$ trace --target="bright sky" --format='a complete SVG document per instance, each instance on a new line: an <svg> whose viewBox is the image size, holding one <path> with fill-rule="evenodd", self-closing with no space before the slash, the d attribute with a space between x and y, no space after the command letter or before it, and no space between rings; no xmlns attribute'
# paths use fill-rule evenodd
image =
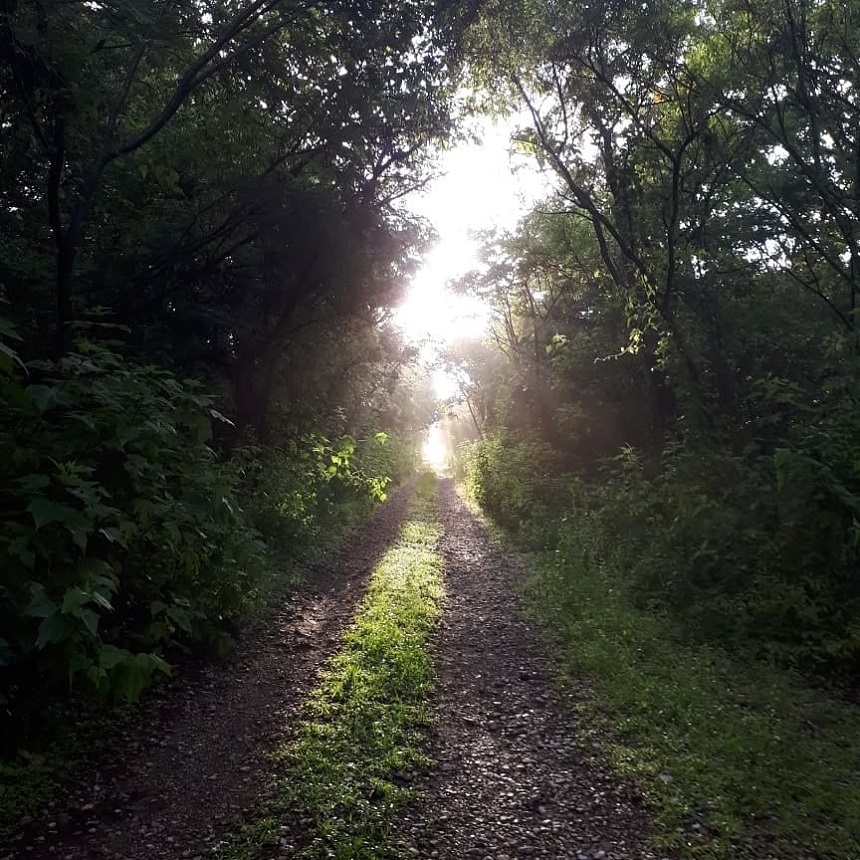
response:
<svg viewBox="0 0 860 860"><path fill-rule="evenodd" d="M446 283L473 269L478 263L478 245L469 232L493 228L512 229L538 199L547 194L546 181L537 170L532 159L511 152L510 137L515 127L514 121L486 122L479 132L480 143L461 143L442 156L440 166L441 176L423 192L408 201L409 208L431 221L440 238L410 285L406 300L394 316L407 338L414 342L425 342L430 339L440 343L480 335L487 329L490 311L477 300L456 294L446 288ZM451 396L451 383L436 373L435 384L440 397ZM424 350L427 358L433 351Z"/></svg>

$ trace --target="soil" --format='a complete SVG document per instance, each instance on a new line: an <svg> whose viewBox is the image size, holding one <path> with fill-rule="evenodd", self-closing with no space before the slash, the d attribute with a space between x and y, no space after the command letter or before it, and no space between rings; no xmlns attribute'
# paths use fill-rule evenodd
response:
<svg viewBox="0 0 860 860"><path fill-rule="evenodd" d="M601 764L600 738L577 730L572 699L578 692L554 683L555 666L518 603L517 582L523 574L515 558L500 551L457 495L450 480L441 481L440 496L447 598L433 644L439 676L429 754L437 764L415 784L425 794L400 824L399 833L413 856L424 858L499 860L527 857L585 860L648 860L658 857L647 848L648 820L636 791ZM26 827L0 857L123 860L202 858L243 821L249 820L272 793L276 778L267 754L287 737L294 718L353 614L372 568L395 536L405 514L410 491L404 487L365 528L353 535L335 561L314 571L307 584L240 641L235 661L191 671L172 685L165 699L144 710L134 728L105 743L108 751L67 794Z"/></svg>

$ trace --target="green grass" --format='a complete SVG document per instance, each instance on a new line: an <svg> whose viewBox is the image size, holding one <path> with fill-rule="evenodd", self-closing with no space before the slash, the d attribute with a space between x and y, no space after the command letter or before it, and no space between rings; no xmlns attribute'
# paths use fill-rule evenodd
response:
<svg viewBox="0 0 860 860"><path fill-rule="evenodd" d="M435 678L431 657L425 646L439 615L443 593L441 557L435 552L441 529L436 519L436 478L429 474L421 477L406 525L374 571L366 597L344 639L342 650L334 657L310 699L292 741L277 754L285 769L275 808L224 849L220 856L238 860L265 855L276 838L291 845L299 858L339 858L353 860L402 857L402 848L392 831L400 811L416 794L410 787L410 774L429 763L421 751L430 714L428 704Z"/></svg>
<svg viewBox="0 0 860 860"><path fill-rule="evenodd" d="M737 664L713 647L683 645L668 619L636 609L626 594L622 583L586 557L563 560L548 552L534 558L525 592L535 613L542 620L570 675L586 679L589 691L579 706L585 730L594 732L617 770L636 779L654 815L658 845L686 856L712 859L815 856L840 860L860 858L860 709L830 699L784 672L766 666Z"/></svg>

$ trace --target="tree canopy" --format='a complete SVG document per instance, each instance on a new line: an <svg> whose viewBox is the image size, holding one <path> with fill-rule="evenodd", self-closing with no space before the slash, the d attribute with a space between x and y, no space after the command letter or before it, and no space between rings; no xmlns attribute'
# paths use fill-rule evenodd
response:
<svg viewBox="0 0 860 860"><path fill-rule="evenodd" d="M471 397L485 404L480 432L493 440L476 463L492 498L513 524L528 517L528 495L500 482L528 446L536 446L522 479L551 493L563 472L588 478L610 555L647 600L669 603L711 634L810 671L858 679L858 537L857 403L858 71L858 4L802 1L737 3L733 2L561 3L525 0L489 4L468 38L472 73L491 99L525 117L515 139L552 178L553 192L512 234L487 237L484 265L460 284L493 303L495 358L472 354L464 367L480 388Z"/></svg>
<svg viewBox="0 0 860 860"><path fill-rule="evenodd" d="M297 563L408 472L418 435L434 415L434 400L391 316L431 232L401 201L430 177L434 154L453 130L452 98L462 60L461 39L477 10L454 2L263 0L76 2L11 0L0 7L0 482L2 589L0 593L0 696L19 717L41 693L26 679L132 699L164 663L165 650L203 641L221 648L233 626L260 602L274 570Z"/></svg>

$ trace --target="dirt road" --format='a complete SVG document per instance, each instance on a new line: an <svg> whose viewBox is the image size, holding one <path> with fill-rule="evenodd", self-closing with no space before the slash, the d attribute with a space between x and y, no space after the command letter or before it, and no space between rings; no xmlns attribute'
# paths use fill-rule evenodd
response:
<svg viewBox="0 0 860 860"><path fill-rule="evenodd" d="M440 482L441 551L447 592L444 614L432 642L438 676L433 725L426 746L435 766L417 779L422 795L397 827L404 854L424 858L508 860L519 856L608 860L656 857L647 847L648 822L635 791L602 766L598 742L577 730L571 692L552 683L552 663L520 607L516 590L518 564L499 551L457 495L449 479ZM276 777L267 755L284 737L328 657L334 653L374 564L397 534L409 499L402 491L353 537L334 562L315 572L308 585L241 641L235 662L199 669L177 682L165 699L149 708L134 727L110 742L110 750L72 789L0 854L0 858L124 858L202 858L244 821L252 820L275 787ZM287 856L269 847L261 856Z"/></svg>

